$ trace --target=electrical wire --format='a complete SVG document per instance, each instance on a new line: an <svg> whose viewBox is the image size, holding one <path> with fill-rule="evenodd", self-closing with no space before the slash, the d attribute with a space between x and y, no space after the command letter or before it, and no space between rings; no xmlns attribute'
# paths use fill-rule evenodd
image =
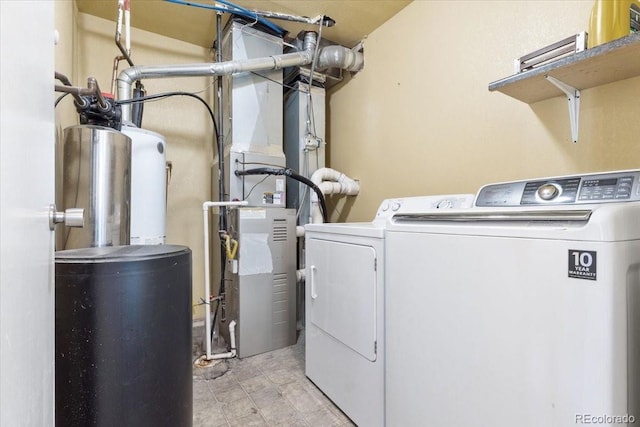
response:
<svg viewBox="0 0 640 427"><path fill-rule="evenodd" d="M226 252L222 249L220 258L221 266L221 276L218 289L218 295L222 298L216 298L216 306L213 312L212 326L210 335L209 340L211 341L213 340L216 322L218 311L220 307L221 301L225 294L225 266L227 262ZM222 244L222 238L220 243Z"/></svg>
<svg viewBox="0 0 640 427"><path fill-rule="evenodd" d="M298 197L298 208L296 213L296 217L298 220L305 204L310 187L304 185L304 189L302 191L302 198ZM303 176L309 175L309 150L305 149L303 151L304 155L303 162L303 166L304 168L302 172ZM303 183L299 183L298 188L298 194L300 194L300 185Z"/></svg>
<svg viewBox="0 0 640 427"><path fill-rule="evenodd" d="M256 175L283 175L307 185L313 189L317 196L320 205L323 218L323 222L328 222L328 214L324 196L318 186L309 179L301 175L289 168L256 168L243 171L235 170L235 176Z"/></svg>
<svg viewBox="0 0 640 427"><path fill-rule="evenodd" d="M263 162L243 162L239 160L236 159L235 161L237 164L246 165L256 165L269 166L279 168L283 167L281 165Z"/></svg>
<svg viewBox="0 0 640 427"><path fill-rule="evenodd" d="M265 177L253 186L252 187L246 196L245 195L245 200L247 200L255 188L262 183L269 177L267 176L265 176Z"/></svg>
<svg viewBox="0 0 640 427"><path fill-rule="evenodd" d="M306 94L308 92L303 89L298 88L270 78L266 76L254 71L250 71L251 74L255 75L264 79L272 82L289 89L298 91L299 92Z"/></svg>
<svg viewBox="0 0 640 427"><path fill-rule="evenodd" d="M54 104L54 108L58 106L58 105L62 100L64 98L71 93L67 92L57 98Z"/></svg>
<svg viewBox="0 0 640 427"><path fill-rule="evenodd" d="M115 101L116 104L131 104L141 102L155 101L163 99L174 96L185 96L194 98L201 102L206 108L208 112L214 127L215 134L218 135L218 128L213 111L206 101L201 97L194 93L186 92L169 92L165 93L150 95L133 99ZM220 153L217 154L220 156Z"/></svg>
<svg viewBox="0 0 640 427"><path fill-rule="evenodd" d="M206 107L214 127L214 131L217 139L218 133L218 128L214 113L213 111L206 101L195 93L185 92L169 92L165 93L150 95L133 99L116 101L117 104L131 104L141 102L150 102L165 99L174 96L184 96L191 97L198 100ZM219 286L219 293L220 295L224 294L224 270L227 260L225 251L221 251L221 267L223 272ZM220 307L220 300L219 298L215 300L216 305L213 311L213 326L211 329L211 335L210 340L213 338L218 311ZM221 157L221 152L217 154ZM206 88L200 91L201 92L207 89ZM218 144L214 145L218 148ZM208 304L208 302L204 302L204 304Z"/></svg>

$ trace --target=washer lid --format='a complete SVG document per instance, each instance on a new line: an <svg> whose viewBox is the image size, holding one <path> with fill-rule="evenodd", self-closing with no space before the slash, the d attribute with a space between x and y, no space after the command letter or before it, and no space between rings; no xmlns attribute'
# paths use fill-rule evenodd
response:
<svg viewBox="0 0 640 427"><path fill-rule="evenodd" d="M604 203L578 206L574 205L556 206L475 208L463 210L451 210L440 212L427 212L420 214L407 214L394 216L386 229L387 234L400 231L405 232L525 238L584 241L615 241L640 240L640 201L626 203Z"/></svg>

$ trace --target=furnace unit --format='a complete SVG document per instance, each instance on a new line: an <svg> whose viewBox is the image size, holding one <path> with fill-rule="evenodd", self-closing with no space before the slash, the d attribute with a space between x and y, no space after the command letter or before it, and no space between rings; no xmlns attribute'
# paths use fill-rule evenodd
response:
<svg viewBox="0 0 640 427"><path fill-rule="evenodd" d="M236 259L229 259L227 271L226 313L220 323L220 331L229 343L228 322L235 319L237 323L235 331L238 357L246 357L288 346L296 343L296 272L295 239L296 215L294 209L238 208L229 211L230 229L236 234L239 244Z"/></svg>

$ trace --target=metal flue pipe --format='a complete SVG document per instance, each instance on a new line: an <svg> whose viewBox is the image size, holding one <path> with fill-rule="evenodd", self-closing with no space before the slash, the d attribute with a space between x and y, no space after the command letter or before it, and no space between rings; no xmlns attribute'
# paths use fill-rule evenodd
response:
<svg viewBox="0 0 640 427"><path fill-rule="evenodd" d="M322 48L319 54L315 65L317 70L324 70L330 68L339 68L354 72L361 71L364 65L364 57L361 52L357 52L342 46L333 45Z"/></svg>
<svg viewBox="0 0 640 427"><path fill-rule="evenodd" d="M306 65L312 63L317 40L316 34L312 32L306 32L302 51L259 58L211 63L164 65L136 66L123 70L118 77L118 101L131 99L132 84L137 80L155 78L213 76L229 75L246 72L280 69L292 66ZM122 104L122 115L123 121L131 121L131 109L129 104Z"/></svg>

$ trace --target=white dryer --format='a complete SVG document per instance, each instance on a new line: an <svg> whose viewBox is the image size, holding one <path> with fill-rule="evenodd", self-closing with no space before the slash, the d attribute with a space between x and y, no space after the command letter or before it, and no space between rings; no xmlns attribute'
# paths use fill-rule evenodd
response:
<svg viewBox="0 0 640 427"><path fill-rule="evenodd" d="M478 192L474 209L394 215L386 229L386 424L390 426L566 426L584 424L625 425L640 421L640 171L627 171L486 185Z"/></svg>
<svg viewBox="0 0 640 427"><path fill-rule="evenodd" d="M395 213L421 212L438 208L469 207L473 204L473 195L455 195L405 198L384 200L380 206L373 222L361 223L310 224L305 227L306 267L305 271L306 325L306 375L356 424L369 427L384 425L384 229L388 218Z"/></svg>

